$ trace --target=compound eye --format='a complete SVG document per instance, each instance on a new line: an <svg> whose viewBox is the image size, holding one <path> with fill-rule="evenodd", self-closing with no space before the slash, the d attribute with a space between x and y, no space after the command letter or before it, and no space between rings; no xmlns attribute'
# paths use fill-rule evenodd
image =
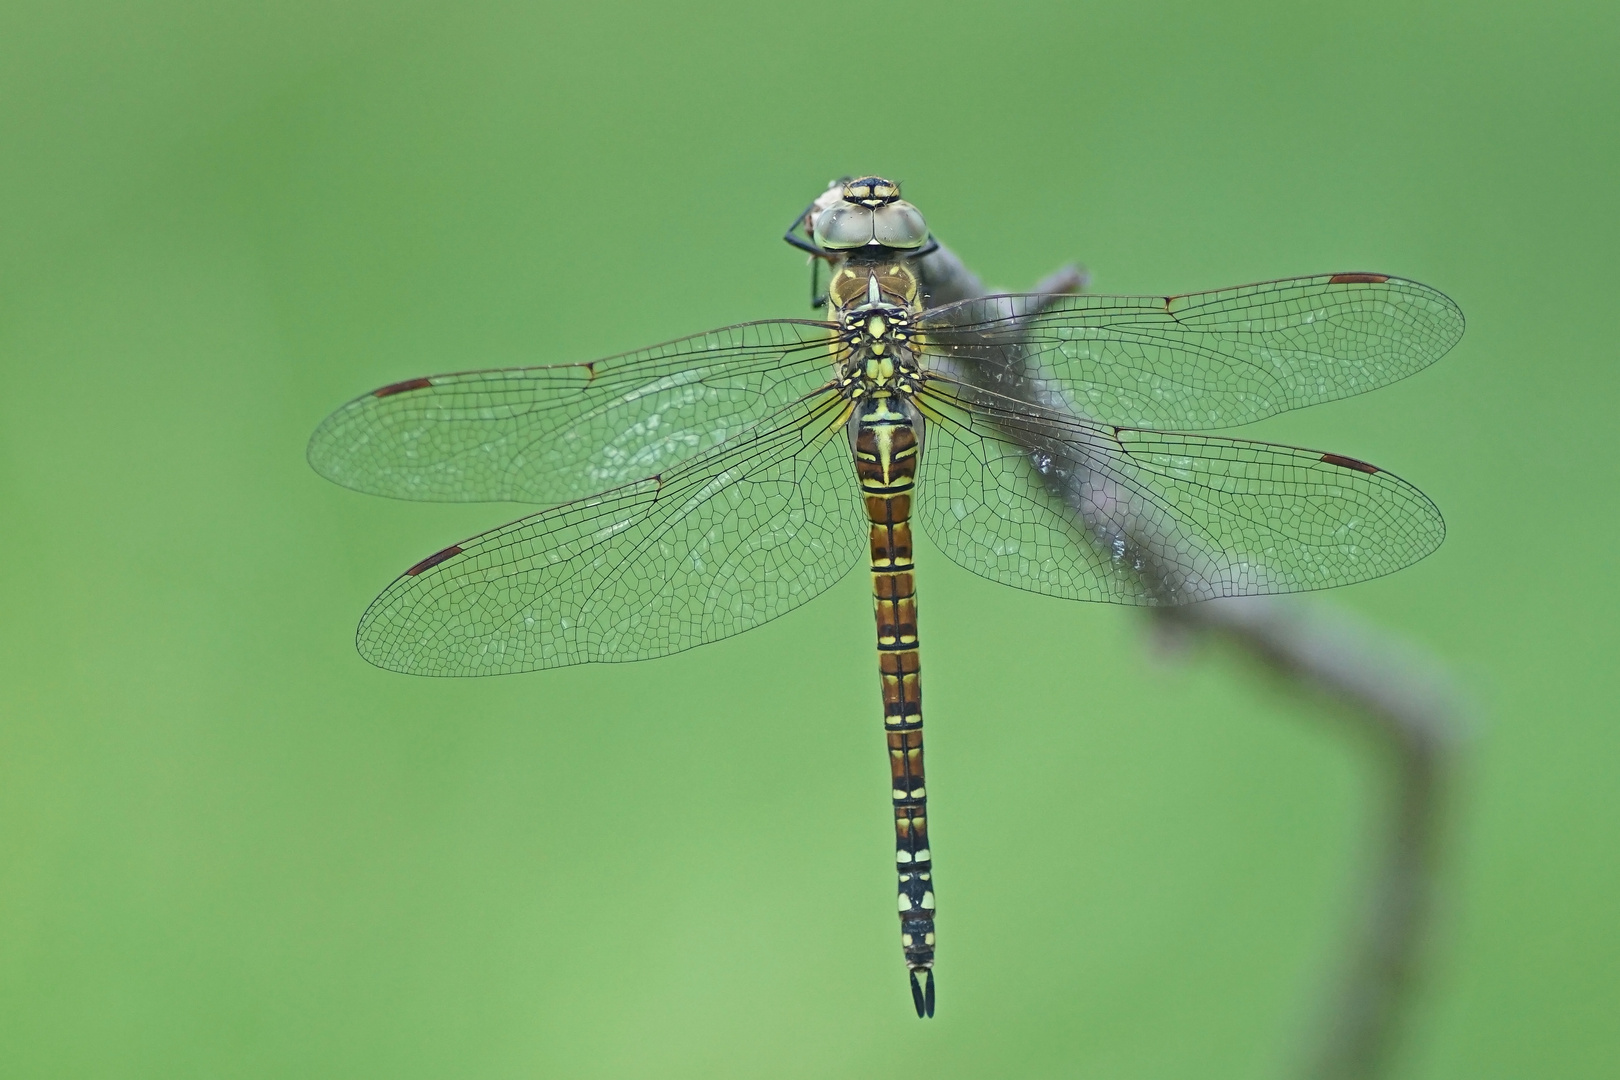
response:
<svg viewBox="0 0 1620 1080"><path fill-rule="evenodd" d="M816 220L814 237L817 244L828 250L845 250L862 247L872 242L874 238L873 211L861 205L845 202L832 206Z"/></svg>
<svg viewBox="0 0 1620 1080"><path fill-rule="evenodd" d="M878 243L889 248L908 249L923 247L928 238L928 229L921 214L912 204L901 200L875 209L873 213L873 236Z"/></svg>

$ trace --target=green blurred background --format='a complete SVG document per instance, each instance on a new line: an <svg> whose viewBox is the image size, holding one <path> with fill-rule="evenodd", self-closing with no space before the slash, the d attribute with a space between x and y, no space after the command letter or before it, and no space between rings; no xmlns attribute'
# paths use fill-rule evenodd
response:
<svg viewBox="0 0 1620 1080"><path fill-rule="evenodd" d="M586 359L738 320L805 314L806 270L778 233L831 176L872 169L900 177L939 235L992 281L1022 287L1071 258L1090 265L1099 291L1184 291L1320 270L1373 269L1415 277L1456 297L1471 321L1463 344L1434 369L1379 393L1271 421L1253 433L1371 459L1419 483L1448 515L1448 543L1415 569L1326 597L1446 660L1482 716L1454 808L1442 934L1398 1072L1410 1077L1601 1077L1620 1070L1620 723L1616 723L1616 291L1620 286L1620 18L1613 4L808 5L10 3L0 12L0 1072L15 1077L1268 1076L1291 1060L1354 902L1377 779L1360 745L1219 652L1156 660L1138 612L1045 599L989 584L921 548L934 821L942 904L939 1019L913 1018L896 941L886 787L865 581L856 573L814 604L748 635L662 661L485 680L417 680L368 668L351 646L360 610L406 564L520 510L392 503L336 489L304 465L304 440L329 409L377 384L441 370Z"/></svg>

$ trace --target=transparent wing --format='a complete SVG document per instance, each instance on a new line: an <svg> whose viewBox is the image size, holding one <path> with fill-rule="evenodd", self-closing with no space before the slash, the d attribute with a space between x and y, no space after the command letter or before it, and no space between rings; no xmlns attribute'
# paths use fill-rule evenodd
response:
<svg viewBox="0 0 1620 1080"><path fill-rule="evenodd" d="M936 308L923 315L929 365L975 382L1042 380L1080 415L1104 423L1156 429L1200 430L1244 424L1287 410L1358 394L1398 380L1431 364L1456 344L1465 329L1462 313L1448 297L1420 283L1379 274L1341 274L1296 278L1171 297L1080 295L986 297Z"/></svg>
<svg viewBox="0 0 1620 1080"><path fill-rule="evenodd" d="M858 562L865 547L865 520L842 425L848 404L831 391L790 406L778 417L652 477L529 516L433 555L399 577L366 610L357 633L358 646L365 659L384 668L422 675L502 674L581 663L638 660L672 653L746 630L798 606L826 589Z"/></svg>
<svg viewBox="0 0 1620 1080"><path fill-rule="evenodd" d="M959 565L994 581L1059 597L1157 606L1219 597L1312 590L1370 579L1406 566L1433 551L1444 538L1444 523L1436 507L1416 488L1374 466L1334 454L1242 440L1095 425L960 387L943 390L936 384L918 397L927 418L916 514L934 543Z"/></svg>
<svg viewBox="0 0 1620 1080"><path fill-rule="evenodd" d="M827 381L829 360L827 325L812 322L768 321L725 328L590 363L479 371L417 378L387 386L349 402L326 419L311 437L307 457L318 473L344 486L367 493L424 501L512 501L557 504L640 479L719 444Z"/></svg>

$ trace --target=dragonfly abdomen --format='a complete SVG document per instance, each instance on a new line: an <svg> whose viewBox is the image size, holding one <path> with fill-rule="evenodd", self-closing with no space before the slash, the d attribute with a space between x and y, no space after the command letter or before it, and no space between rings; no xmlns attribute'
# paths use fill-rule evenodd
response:
<svg viewBox="0 0 1620 1080"><path fill-rule="evenodd" d="M871 565L879 663L896 827L896 860L902 944L918 1016L934 1015L933 963L935 940L935 904L927 827L920 677L910 518L919 442L911 419L888 394L878 393L863 403L856 430L855 463L870 524Z"/></svg>

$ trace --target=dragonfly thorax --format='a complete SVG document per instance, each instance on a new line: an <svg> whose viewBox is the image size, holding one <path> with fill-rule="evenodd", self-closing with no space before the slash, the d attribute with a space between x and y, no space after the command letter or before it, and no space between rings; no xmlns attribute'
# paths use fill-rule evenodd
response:
<svg viewBox="0 0 1620 1080"><path fill-rule="evenodd" d="M884 390L912 393L921 383L921 373L916 354L917 281L904 262L842 267L834 277L829 290L830 303L837 320L838 336L834 349L842 389L852 398Z"/></svg>
<svg viewBox="0 0 1620 1080"><path fill-rule="evenodd" d="M885 303L872 303L845 310L840 317L840 381L847 394L857 398L883 389L911 393L919 383L921 374L914 350L914 321L912 313L906 307Z"/></svg>
<svg viewBox="0 0 1620 1080"><path fill-rule="evenodd" d="M861 306L844 312L841 318L841 334L846 347L853 356L869 355L873 357L893 356L896 351L910 351L914 326L912 316L906 308L895 305L880 303Z"/></svg>

